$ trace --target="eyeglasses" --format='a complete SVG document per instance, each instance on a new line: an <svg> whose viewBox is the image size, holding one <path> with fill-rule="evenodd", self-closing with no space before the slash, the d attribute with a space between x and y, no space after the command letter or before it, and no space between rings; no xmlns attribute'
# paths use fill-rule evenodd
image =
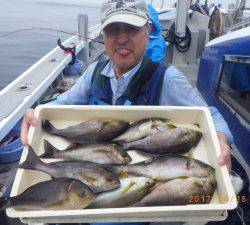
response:
<svg viewBox="0 0 250 225"><path fill-rule="evenodd" d="M134 35L138 34L141 30L141 27L137 27L132 25L120 23L114 23L107 25L104 29L105 36L106 35L113 36L117 35L122 32L123 32L129 35Z"/></svg>

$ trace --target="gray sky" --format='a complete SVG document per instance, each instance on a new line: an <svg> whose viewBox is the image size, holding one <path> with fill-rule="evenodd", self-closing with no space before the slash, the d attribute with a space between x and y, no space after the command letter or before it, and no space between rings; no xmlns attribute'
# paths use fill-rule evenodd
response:
<svg viewBox="0 0 250 225"><path fill-rule="evenodd" d="M104 0L23 0L26 1L30 1L49 2L60 3L69 4L76 4L83 5L96 6L100 6ZM235 1L237 0L208 0L209 3L214 3L216 4L221 3L223 8L225 8L227 9L228 4L237 2ZM164 0L164 6L172 7L177 0ZM151 0L147 0L148 3L152 3L150 2L153 1L153 5L156 7L160 7L162 3L162 0ZM250 7L250 0L247 0L247 7ZM203 3L206 1L204 0L200 0L201 3ZM241 1L239 0L238 0L239 2Z"/></svg>

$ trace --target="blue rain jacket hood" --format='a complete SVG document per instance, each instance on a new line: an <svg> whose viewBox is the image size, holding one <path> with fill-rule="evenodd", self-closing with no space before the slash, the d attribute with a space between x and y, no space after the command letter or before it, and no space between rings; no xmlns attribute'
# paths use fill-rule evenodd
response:
<svg viewBox="0 0 250 225"><path fill-rule="evenodd" d="M150 18L153 23L155 31L154 29L154 32L151 33L150 36L154 36L157 37L161 36L162 28L161 24L158 18L158 14L157 12L151 4L148 5L148 10L150 14Z"/></svg>
<svg viewBox="0 0 250 225"><path fill-rule="evenodd" d="M158 18L158 14L157 12L151 4L148 5L148 10L150 14L150 18L153 22L154 27L154 31L150 33L149 39L146 50L146 56L150 59L155 62L163 62L163 61L165 57L167 48L166 45L165 41L161 33L162 33L162 27L160 22Z"/></svg>

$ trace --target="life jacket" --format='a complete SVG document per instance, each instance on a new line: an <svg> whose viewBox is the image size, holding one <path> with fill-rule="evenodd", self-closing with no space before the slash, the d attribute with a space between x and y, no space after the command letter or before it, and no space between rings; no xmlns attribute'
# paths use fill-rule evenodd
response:
<svg viewBox="0 0 250 225"><path fill-rule="evenodd" d="M144 58L140 67L129 83L126 90L124 92L116 101L115 105L159 105L160 96L165 72L169 66L167 65L153 62L146 58ZM109 60L104 61L99 61L93 73L90 90L90 95L88 103L90 105L112 105L112 98L113 94L109 77L102 75L101 73L105 66L108 64Z"/></svg>

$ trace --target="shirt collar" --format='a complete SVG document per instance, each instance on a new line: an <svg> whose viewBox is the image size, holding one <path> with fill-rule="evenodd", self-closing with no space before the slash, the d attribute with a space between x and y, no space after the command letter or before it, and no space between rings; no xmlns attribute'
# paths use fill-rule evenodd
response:
<svg viewBox="0 0 250 225"><path fill-rule="evenodd" d="M115 77L115 72L113 63L110 59L108 63L106 66L105 66L101 73L103 75L111 78L114 77ZM141 65L143 60L141 60L137 65L127 72L120 77L119 79L121 79L121 78L126 80L131 78L131 76L132 76L137 72Z"/></svg>
<svg viewBox="0 0 250 225"><path fill-rule="evenodd" d="M156 39L160 36L156 35L151 35L153 34L149 35L149 38L154 39Z"/></svg>

